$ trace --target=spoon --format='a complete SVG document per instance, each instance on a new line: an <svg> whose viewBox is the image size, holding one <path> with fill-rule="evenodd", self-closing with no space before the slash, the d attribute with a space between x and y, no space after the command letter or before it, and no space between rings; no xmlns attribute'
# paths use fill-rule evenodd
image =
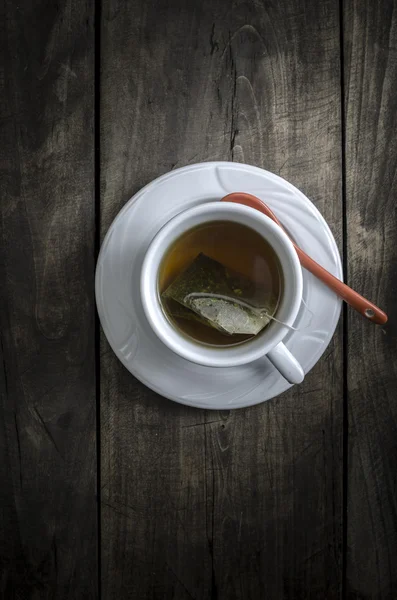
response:
<svg viewBox="0 0 397 600"><path fill-rule="evenodd" d="M388 318L386 314L378 307L366 299L334 276L311 258L291 240L294 246L302 266L314 275L363 316L374 323L383 325L387 322ZM226 195L221 201L232 202L245 205L255 209L261 212L270 218L283 229L282 226L270 208L261 200L255 196L247 193L240 192L237 192Z"/></svg>

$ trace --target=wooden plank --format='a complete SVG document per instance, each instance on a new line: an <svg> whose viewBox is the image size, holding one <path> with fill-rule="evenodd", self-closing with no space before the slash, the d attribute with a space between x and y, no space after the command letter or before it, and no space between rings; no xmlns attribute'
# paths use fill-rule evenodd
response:
<svg viewBox="0 0 397 600"><path fill-rule="evenodd" d="M56 3L34 2L3 3L1 40L4 62L0 71L4 92L1 96L2 125L0 146L1 182L1 334L0 499L0 597L5 598L97 598L96 416L95 387L93 275L94 271L94 163L93 121L94 89L93 4L62 0Z"/></svg>
<svg viewBox="0 0 397 600"><path fill-rule="evenodd" d="M275 598L338 598L341 584L342 502L342 371L340 330L324 357L302 385L278 399L249 409L226 413L208 413L179 406L157 396L132 378L114 357L106 341L102 340L101 381L102 497L102 569L104 598L115 598ZM326 217L340 242L342 229L339 34L338 6L333 2L289 0L266 2L206 0L195 5L177 0L124 3L103 1L101 111L102 197L101 202L102 236L129 197L150 180L175 167L210 159L231 159L263 166L286 177L307 193Z"/></svg>
<svg viewBox="0 0 397 600"><path fill-rule="evenodd" d="M397 34L397 2L388 0L370 1L346 0L344 10L345 72L347 207L348 245L348 279L350 285L385 309L389 313L390 323L384 328L375 327L349 311L348 334L348 404L349 408L347 597L354 599L389 599L397 597L397 516L396 503L397 481L397 451L396 438L397 407L395 401L397 378L396 330L394 312L397 283L397 257L396 240L397 146L395 135L397 124L397 50L395 42Z"/></svg>

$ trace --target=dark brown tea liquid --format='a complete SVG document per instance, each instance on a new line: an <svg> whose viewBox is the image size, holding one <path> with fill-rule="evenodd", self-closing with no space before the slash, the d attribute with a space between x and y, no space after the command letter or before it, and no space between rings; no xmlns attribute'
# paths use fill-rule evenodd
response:
<svg viewBox="0 0 397 600"><path fill-rule="evenodd" d="M158 281L159 293L162 294L178 275L188 267L200 253L202 253L250 279L258 288L272 293L279 301L282 289L282 280L281 269L278 258L273 249L258 233L243 225L227 221L213 221L199 226L183 234L169 249L164 257L160 268ZM166 302L162 302L163 309L169 320L181 333L200 343L218 346L227 346L239 344L253 337L245 335L228 335L197 321L175 317L170 313Z"/></svg>

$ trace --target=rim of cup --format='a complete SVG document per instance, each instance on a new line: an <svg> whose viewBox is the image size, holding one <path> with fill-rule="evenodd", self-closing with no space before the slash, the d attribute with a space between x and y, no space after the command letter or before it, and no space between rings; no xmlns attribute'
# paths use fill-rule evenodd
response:
<svg viewBox="0 0 397 600"><path fill-rule="evenodd" d="M292 326L298 313L302 298L303 283L301 266L293 244L284 231L268 217L252 208L234 203L212 201L179 213L164 225L151 241L143 261L140 286L143 309L151 327L161 341L179 356L194 363L214 367L230 367L252 362L264 355L282 341L288 331L288 326ZM272 321L259 333L251 339L238 345L217 347L198 342L178 331L168 319L162 308L158 286L158 274L163 259L168 250L183 234L199 225L215 221L230 221L239 223L253 229L270 244L278 257L282 272L283 286L280 302L275 315L278 320L282 321L285 325Z"/></svg>

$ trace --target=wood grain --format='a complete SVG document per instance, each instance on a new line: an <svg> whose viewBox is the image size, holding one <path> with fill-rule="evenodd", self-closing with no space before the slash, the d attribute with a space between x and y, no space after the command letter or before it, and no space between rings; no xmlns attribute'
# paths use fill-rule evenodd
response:
<svg viewBox="0 0 397 600"><path fill-rule="evenodd" d="M397 480L397 409L395 399L397 380L397 366L395 314L397 283L396 216L397 170L397 142L395 136L397 124L397 47L397 2L383 0L378 2L346 0L344 13L346 113L346 130L348 278L349 284L382 307L390 315L390 322L383 328L373 327L355 314L349 312L348 333L348 404L349 408L348 469L348 516L347 597L353 599L393 599L397 597L397 508L396 504Z"/></svg>
<svg viewBox="0 0 397 600"><path fill-rule="evenodd" d="M94 168L93 118L94 92L93 4L62 0L56 3L22 1L2 3L1 36L3 62L0 79L5 92L0 95L2 117L0 151L1 179L1 308L0 507L0 596L6 600L32 598L97 598L97 549L95 415L94 314L93 280L94 262Z"/></svg>
<svg viewBox="0 0 397 600"><path fill-rule="evenodd" d="M103 594L106 599L140 598L287 599L340 597L342 565L342 358L340 329L326 354L301 386L273 401L249 409L226 413L209 413L180 406L160 398L131 377L117 361L103 338L101 348L102 576ZM262 3L243 0L188 3L177 0L123 3L113 0L104 0L102 14L101 153L101 227L103 236L115 216L132 194L158 175L185 164L214 159L241 161L265 167L289 179L311 197L331 226L340 243L342 230L339 20L337 2L292 0Z"/></svg>

